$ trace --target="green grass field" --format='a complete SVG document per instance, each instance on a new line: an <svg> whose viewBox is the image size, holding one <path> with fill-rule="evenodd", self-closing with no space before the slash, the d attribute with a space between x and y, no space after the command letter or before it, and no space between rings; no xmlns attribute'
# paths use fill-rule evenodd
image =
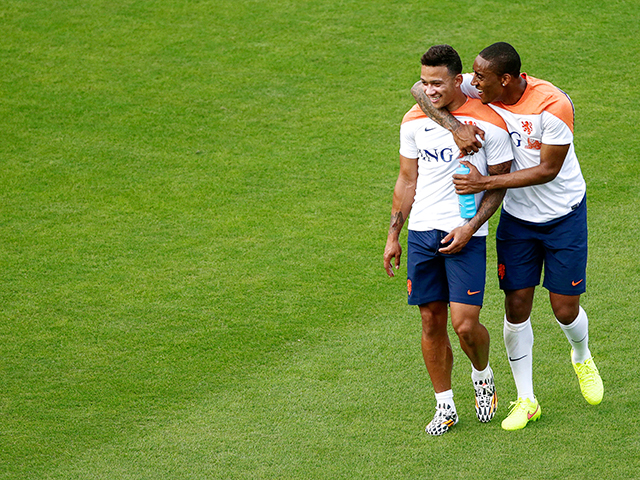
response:
<svg viewBox="0 0 640 480"><path fill-rule="evenodd" d="M640 292L639 123L640 7L637 1L499 1L229 0L3 0L0 11L0 476L9 479L428 479L640 479L639 369L636 365ZM431 439L423 430L434 409L433 393L420 355L418 310L406 305L404 267L395 279L388 279L381 265L398 162L398 124L413 102L408 90L419 75L419 56L433 43L450 43L460 52L466 71L481 48L502 39L519 50L526 73L552 81L571 95L576 108L576 147L588 185L590 241L589 288L582 301L591 321L591 346L606 386L604 403L594 408L582 400L569 359L569 346L553 318L544 289L538 290L534 311L534 381L544 416L522 431L509 433L499 427L516 393L502 342L502 294L497 287L493 234L497 218L491 221L486 302L481 316L492 337L492 360L501 402L495 421L485 426L475 420L469 362L454 340L454 388L461 421L447 436Z"/></svg>

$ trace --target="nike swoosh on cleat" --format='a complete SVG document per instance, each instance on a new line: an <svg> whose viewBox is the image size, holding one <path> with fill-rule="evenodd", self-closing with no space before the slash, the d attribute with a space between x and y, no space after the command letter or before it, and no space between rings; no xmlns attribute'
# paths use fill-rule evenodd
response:
<svg viewBox="0 0 640 480"><path fill-rule="evenodd" d="M510 356L508 357L509 361L514 361L512 362L518 361L527 357L527 355L525 355L523 356L518 358L514 358L516 359L510 357Z"/></svg>
<svg viewBox="0 0 640 480"><path fill-rule="evenodd" d="M535 411L531 414L527 413L527 419L529 420L538 412L539 408L539 404L538 404Z"/></svg>
<svg viewBox="0 0 640 480"><path fill-rule="evenodd" d="M474 295L480 293L480 291L476 291L472 292L469 290L468 289L467 294L471 296L472 295Z"/></svg>
<svg viewBox="0 0 640 480"><path fill-rule="evenodd" d="M584 279L579 280L578 282L572 281L572 286L574 286L574 287L580 284Z"/></svg>

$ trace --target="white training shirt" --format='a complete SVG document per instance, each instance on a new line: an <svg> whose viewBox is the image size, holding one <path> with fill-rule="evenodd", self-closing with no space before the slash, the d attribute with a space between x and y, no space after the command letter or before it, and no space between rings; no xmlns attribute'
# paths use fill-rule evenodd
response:
<svg viewBox="0 0 640 480"><path fill-rule="evenodd" d="M559 173L555 179L544 184L518 188L508 189L502 207L510 214L522 220L537 223L543 223L566 215L584 198L586 186L575 151L573 143L573 131L574 115L573 104L567 95L549 82L530 77L523 72L522 76L528 83L522 98L515 105L508 105L498 102L489 104L504 120L507 125L513 146L515 160L512 166L512 172L540 165L540 145L570 145L569 150ZM479 98L476 88L471 85L473 74L465 74L461 90L470 97Z"/></svg>
<svg viewBox="0 0 640 480"><path fill-rule="evenodd" d="M404 116L400 132L400 153L404 158L418 158L418 175L416 192L409 220L409 229L417 231L438 230L449 232L467 221L461 218L452 176L459 165L459 151L451 133L426 116L417 104ZM473 123L486 132L483 146L478 153L463 158L477 167L482 175L488 175L488 165L496 165L513 159L513 153L504 121L492 110L478 100L468 99L464 105L451 113L463 123ZM473 236L485 236L489 233L486 222ZM483 193L478 193L476 197L476 207L480 203Z"/></svg>

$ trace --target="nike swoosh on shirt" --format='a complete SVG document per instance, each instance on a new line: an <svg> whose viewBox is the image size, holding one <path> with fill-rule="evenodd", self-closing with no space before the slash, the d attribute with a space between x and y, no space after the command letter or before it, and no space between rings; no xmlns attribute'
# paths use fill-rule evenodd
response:
<svg viewBox="0 0 640 480"><path fill-rule="evenodd" d="M425 127L424 131L426 132L431 131L435 129L436 129L436 127L428 128Z"/></svg>

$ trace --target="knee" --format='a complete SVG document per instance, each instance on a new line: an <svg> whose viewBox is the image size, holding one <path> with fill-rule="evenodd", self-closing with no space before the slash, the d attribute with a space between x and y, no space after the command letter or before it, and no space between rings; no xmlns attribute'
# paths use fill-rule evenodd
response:
<svg viewBox="0 0 640 480"><path fill-rule="evenodd" d="M560 323L567 325L573 322L577 317L580 311L580 295L573 296L550 293L549 297L554 314Z"/></svg>
<svg viewBox="0 0 640 480"><path fill-rule="evenodd" d="M436 323L422 320L422 336L427 337L434 337L442 334L443 329Z"/></svg>
<svg viewBox="0 0 640 480"><path fill-rule="evenodd" d="M579 305L577 306L569 304L557 304L552 306L553 311L555 316L559 322L567 325L573 322L577 317L579 313Z"/></svg>
<svg viewBox="0 0 640 480"><path fill-rule="evenodd" d="M422 332L424 336L430 337L440 335L444 332L446 332L446 324L444 327L437 319L432 317L426 319L423 315L422 322Z"/></svg>
<svg viewBox="0 0 640 480"><path fill-rule="evenodd" d="M422 330L423 336L427 336L429 337L446 334L447 322L447 313L445 309L444 313L439 309L432 309L421 308Z"/></svg>
<svg viewBox="0 0 640 480"><path fill-rule="evenodd" d="M505 303L505 309L507 317L511 323L521 323L526 321L530 316L532 305L532 298L526 295L515 293L511 293L507 295Z"/></svg>
<svg viewBox="0 0 640 480"><path fill-rule="evenodd" d="M476 322L470 321L464 321L454 325L454 330L457 335L461 341L468 345L472 345L475 343L476 329Z"/></svg>

